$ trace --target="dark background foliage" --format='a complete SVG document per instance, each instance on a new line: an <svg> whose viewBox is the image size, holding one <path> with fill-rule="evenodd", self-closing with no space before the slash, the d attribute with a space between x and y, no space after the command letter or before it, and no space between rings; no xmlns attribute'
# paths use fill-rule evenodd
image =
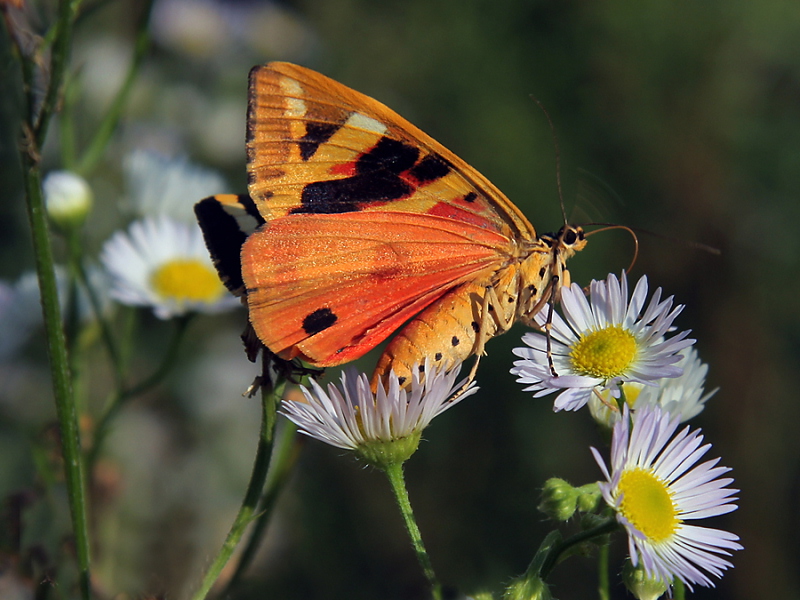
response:
<svg viewBox="0 0 800 600"><path fill-rule="evenodd" d="M159 129L195 160L226 172L232 192L245 192L243 141L247 70L254 64L275 60L298 61L383 101L482 171L525 212L539 231L555 230L561 225L552 133L532 94L547 108L558 135L565 203L572 220L621 223L644 231L633 277L643 274L687 307L677 324L692 329L701 357L710 364L708 387L721 389L692 425L701 427L742 491L739 511L713 523L740 534L744 548L716 590L698 590L697 598L798 598L800 480L797 381L800 341L798 221L800 202L800 4L785 0L544 2L308 0L278 5L240 2L196 3L223 11L275 10L262 31L246 22L211 39L198 27L192 42L176 41L166 22L155 22L155 42L106 166L93 180L98 198L88 243L97 246L116 225L120 156ZM100 577L115 592L185 594L219 544L242 491L256 437L236 420L257 420L257 408L237 397L252 376L235 340L243 314L197 323L172 386L153 394L123 415L117 432L138 431L135 444L116 437L106 465L117 478L108 497L95 497ZM600 476L588 448L605 444L586 414L553 414L550 401L526 396L507 372L522 328L491 342L478 376L482 392L436 421L407 468L411 497L437 571L443 580L462 592L498 585L523 571L549 525L536 510L538 487L555 474L581 485ZM424 597L424 584L382 475L317 442L308 441L242 598L399 599ZM0 206L0 275L10 280L32 265L14 150L14 69L6 48L2 56L2 202ZM53 416L45 399L2 399L2 496L37 487L29 451ZM77 98L79 129L94 124L90 78L100 68L98 41L129 48L138 4L108 2L79 22L73 63L86 89ZM571 265L574 279L583 284L627 267L633 253L630 238L619 232L597 235ZM595 561L575 557L554 571L554 595L563 598L593 598ZM229 385L199 417L195 404L206 389L192 384L202 359L209 379ZM126 461L143 445L156 454L143 489ZM144 330L156 341L164 324L150 320ZM32 364L45 358L35 343L26 351ZM692 246L695 241L720 249L719 257ZM59 167L56 143L45 159ZM620 537L612 550L619 559L626 551ZM235 117L221 123L211 118L226 111ZM168 19L158 6L153 19Z"/></svg>

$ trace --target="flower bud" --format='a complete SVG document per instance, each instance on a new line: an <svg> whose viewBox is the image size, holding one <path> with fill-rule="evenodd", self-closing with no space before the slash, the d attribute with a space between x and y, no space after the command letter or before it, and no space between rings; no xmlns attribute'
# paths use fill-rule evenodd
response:
<svg viewBox="0 0 800 600"><path fill-rule="evenodd" d="M91 209L93 198L92 191L85 179L72 171L51 171L44 179L43 188L48 215L54 224L65 231L81 225Z"/></svg>
<svg viewBox="0 0 800 600"><path fill-rule="evenodd" d="M571 518L575 512L580 491L561 478L550 478L545 483L538 509L554 520L561 521L565 521Z"/></svg>
<svg viewBox="0 0 800 600"><path fill-rule="evenodd" d="M667 590L668 586L661 581L651 578L647 576L644 569L641 564L635 567L628 561L626 561L622 575L624 583L633 596L639 600L656 600L662 596Z"/></svg>
<svg viewBox="0 0 800 600"><path fill-rule="evenodd" d="M503 598L505 600L551 600L552 596L547 585L540 578L527 578L523 577L515 581L507 588Z"/></svg>
<svg viewBox="0 0 800 600"><path fill-rule="evenodd" d="M581 486L577 488L578 495L577 500L577 510L584 512L596 511L602 500L602 496L597 482Z"/></svg>

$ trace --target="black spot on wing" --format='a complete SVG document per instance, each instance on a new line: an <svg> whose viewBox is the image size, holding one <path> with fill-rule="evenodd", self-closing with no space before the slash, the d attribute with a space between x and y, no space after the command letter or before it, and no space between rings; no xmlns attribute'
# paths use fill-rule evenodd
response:
<svg viewBox="0 0 800 600"><path fill-rule="evenodd" d="M477 198L478 197L477 193L473 192L469 192L463 199L464 202L470 203L474 202Z"/></svg>
<svg viewBox="0 0 800 600"><path fill-rule="evenodd" d="M451 343L454 348L460 344L460 341L458 337L457 336L453 336L451 340Z"/></svg>
<svg viewBox="0 0 800 600"><path fill-rule="evenodd" d="M329 308L325 307L324 308L320 308L308 314L303 320L302 326L304 331L309 335L313 335L326 329L333 325L338 319L337 315Z"/></svg>
<svg viewBox="0 0 800 600"><path fill-rule="evenodd" d="M445 159L435 154L429 154L409 170L409 175L421 184L431 182L446 176L450 171L452 167Z"/></svg>
<svg viewBox="0 0 800 600"><path fill-rule="evenodd" d="M231 292L241 294L244 288L241 272L241 248L247 237L247 233L243 231L235 216L226 210L225 206L213 196L202 200L195 204L194 211L202 231L205 242L221 280ZM250 197L242 194L239 198L239 203L243 206L247 213L258 219L260 223L264 222Z"/></svg>
<svg viewBox="0 0 800 600"><path fill-rule="evenodd" d="M308 122L306 125L306 134L298 141L301 157L304 161L308 161L315 154L319 147L330 139L342 126L337 123L315 122Z"/></svg>
<svg viewBox="0 0 800 600"><path fill-rule="evenodd" d="M358 211L370 204L386 203L410 196L418 185L429 183L447 174L452 166L438 155L428 155L420 160L420 148L383 136L372 148L357 158L354 165L354 175L340 179L309 183L304 188L301 195L302 205L293 209L291 213L341 213Z"/></svg>
<svg viewBox="0 0 800 600"><path fill-rule="evenodd" d="M441 352L437 352L436 354L435 352L434 360L437 361L441 361L443 357L443 356Z"/></svg>

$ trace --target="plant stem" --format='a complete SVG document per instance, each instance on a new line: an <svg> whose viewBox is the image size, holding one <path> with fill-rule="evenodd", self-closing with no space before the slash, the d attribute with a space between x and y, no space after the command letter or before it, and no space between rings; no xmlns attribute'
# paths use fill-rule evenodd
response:
<svg viewBox="0 0 800 600"><path fill-rule="evenodd" d="M264 492L257 509L257 519L245 544L234 573L220 597L233 597L231 593L238 585L254 559L269 524L275 504L297 459L299 447L296 443L297 426L290 421L286 420L273 451L273 456L270 466Z"/></svg>
<svg viewBox="0 0 800 600"><path fill-rule="evenodd" d="M285 380L280 380L274 384L269 381L266 353L265 353L262 379L262 424L256 456L250 480L241 506L221 549L209 568L198 589L192 596L192 600L201 600L205 599L240 541L247 527L253 520L266 480L273 448L275 425L277 418L277 407L285 386Z"/></svg>
<svg viewBox="0 0 800 600"><path fill-rule="evenodd" d="M599 548L598 557L598 596L600 600L610 600L609 558L609 544L604 544Z"/></svg>
<svg viewBox="0 0 800 600"><path fill-rule="evenodd" d="M33 148L21 148L21 155L25 189L37 271L57 415L59 421L67 491L75 540L81 592L84 600L90 599L90 557L84 465L82 460L78 417L74 399L69 361L59 304L53 257L41 184L41 174L37 163L32 158Z"/></svg>
<svg viewBox="0 0 800 600"><path fill-rule="evenodd" d="M619 525L615 518L610 518L609 520L593 528L578 533L554 545L550 550L546 559L543 563L540 572L540 577L544 580L550 573L564 553L573 547L597 537L603 536L612 532L619 528Z"/></svg>
<svg viewBox="0 0 800 600"><path fill-rule="evenodd" d="M59 423L67 493L74 535L81 596L84 600L90 600L90 552L84 466L82 458L78 418L73 391L69 360L59 303L52 248L45 209L39 161L49 122L56 109L67 64L72 34L72 23L78 1L60 0L55 41L51 54L49 83L41 109L37 112L34 90L34 70L37 58L26 54L23 48L18 48L22 69L26 100L25 115L19 145L27 207L32 236L57 416Z"/></svg>
<svg viewBox="0 0 800 600"><path fill-rule="evenodd" d="M50 78L42 106L35 124L31 123L34 143L37 150L43 147L50 119L56 111L57 105L60 99L62 85L67 64L72 37L72 23L80 0L60 0L59 5L55 37L51 53ZM35 111L35 107L31 106L31 116Z"/></svg>
<svg viewBox="0 0 800 600"><path fill-rule="evenodd" d="M426 577L430 583L432 596L436 600L441 600L442 596L441 586L435 574L429 557L423 543L421 533L414 517L404 478L403 465L397 463L385 468L385 472L389 480L408 533L420 564Z"/></svg>
<svg viewBox="0 0 800 600"><path fill-rule="evenodd" d="M181 342L194 315L191 313L175 319L175 329L161 364L149 377L132 387L127 389L120 388L111 401L95 427L93 443L87 455L87 464L90 471L97 459L102 446L110 430L110 425L119 412L126 401L147 391L162 381L176 363ZM118 365L114 368L120 370L118 375L120 387L122 382L121 368L121 360L116 352ZM107 344L110 352L114 347L113 340L108 339Z"/></svg>

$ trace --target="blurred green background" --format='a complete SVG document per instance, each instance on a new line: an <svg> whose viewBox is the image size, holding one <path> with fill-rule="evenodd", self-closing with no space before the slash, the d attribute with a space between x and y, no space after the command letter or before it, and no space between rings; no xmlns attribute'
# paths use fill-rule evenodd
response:
<svg viewBox="0 0 800 600"><path fill-rule="evenodd" d="M800 349L800 265L800 3L791 0L729 1L582 1L340 0L278 3L157 0L152 17L153 41L119 130L91 182L97 199L85 236L90 253L123 224L123 158L138 147L185 155L225 174L232 193L246 191L244 141L247 72L252 65L278 59L299 62L383 101L480 170L521 207L540 232L560 227L554 146L546 118L530 96L546 106L558 134L565 202L573 222L608 221L646 230L633 276L644 274L687 307L677 325L692 329L702 359L711 365L706 389L721 388L693 425L701 427L742 491L739 510L713 523L739 534L745 547L716 589L696 591L696 598L800 598L800 404L797 389ZM239 397L255 375L237 340L245 318L242 311L194 321L175 373L164 386L125 408L109 440L92 511L98 588L109 598L185 597L221 544L245 487L257 438L258 402ZM498 585L523 571L549 526L536 509L539 486L554 474L581 485L600 476L588 448L605 444L586 413L553 414L550 401L523 394L508 372L522 327L490 343L477 379L483 391L436 421L406 469L411 497L439 578L463 593ZM309 440L282 500L256 566L239 598L370 599L424 599L426 588L383 476L339 451ZM41 336L34 336L21 355L0 365L0 492L7 517L22 502L25 548L39 548L51 565L69 555L64 498L43 492L34 461L52 445L53 412ZM127 70L140 3L86 1L87 14L78 22L71 63L78 140L86 140ZM0 278L12 282L33 265L15 146L19 101L18 73L4 32L0 60ZM633 252L629 236L616 232L597 235L570 266L579 284L627 268ZM553 573L555 597L594 598L595 560L572 558ZM145 315L134 364L144 372L154 364L169 325ZM110 379L101 349L87 351L85 393L89 407L101 404ZM52 22L52 4L28 2L38 27ZM47 169L61 167L55 128L44 158ZM720 249L719 257L692 246L694 241ZM620 559L626 550L620 537L612 552Z"/></svg>

